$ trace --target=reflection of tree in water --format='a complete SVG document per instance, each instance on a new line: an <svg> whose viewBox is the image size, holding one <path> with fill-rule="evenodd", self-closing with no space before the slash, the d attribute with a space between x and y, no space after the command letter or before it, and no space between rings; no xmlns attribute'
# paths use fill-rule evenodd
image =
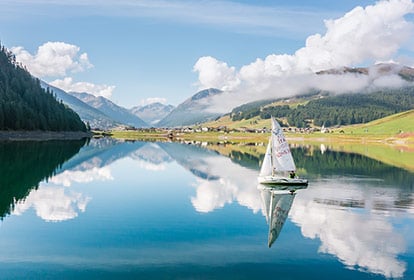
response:
<svg viewBox="0 0 414 280"><path fill-rule="evenodd" d="M32 189L36 189L41 181L54 176L55 170L74 155L79 152L80 148L85 144L86 140L74 140L72 141L48 141L40 142L34 141L0 142L0 218L2 219L13 211L15 203L23 199L29 194Z"/></svg>
<svg viewBox="0 0 414 280"><path fill-rule="evenodd" d="M333 151L328 150L323 153L315 152L311 155L307 154L308 148L303 147L292 149L292 153L298 168L304 168L312 177L321 176L346 176L348 175L383 179L382 184L387 184L414 188L414 174L407 171L358 154Z"/></svg>
<svg viewBox="0 0 414 280"><path fill-rule="evenodd" d="M306 178L314 178L326 176L346 176L348 175L383 179L385 184L404 186L414 190L414 174L407 171L358 154L333 151L328 150L323 153L317 152L309 153L309 148L305 147L291 148L296 167L300 170L306 170ZM252 169L259 170L261 161L263 160L264 154L259 157L247 153L236 151L231 151L230 156L233 162L245 167Z"/></svg>
<svg viewBox="0 0 414 280"><path fill-rule="evenodd" d="M259 170L261 160L256 156L251 154L233 150L233 151L230 152L229 156L233 162L234 162L244 167L252 169ZM264 154L261 158L263 159Z"/></svg>

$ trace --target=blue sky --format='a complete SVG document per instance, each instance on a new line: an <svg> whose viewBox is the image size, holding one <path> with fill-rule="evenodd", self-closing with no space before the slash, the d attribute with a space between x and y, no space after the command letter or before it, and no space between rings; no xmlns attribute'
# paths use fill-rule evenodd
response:
<svg viewBox="0 0 414 280"><path fill-rule="evenodd" d="M334 29L340 23L334 23L329 32L324 20L346 18L348 12L355 10L348 18L355 17L357 21L365 16L370 17L368 5L378 5L377 1L356 1L352 0L334 1L325 0L313 1L257 1L241 0L237 1L131 0L0 0L0 40L6 47L11 48L32 73L66 90L87 91L96 95L102 95L127 108L147 102L149 98L158 98L169 104L177 105L201 89L212 86L227 90L240 91L241 85L253 84L257 88L264 84L263 76L276 75L274 69L270 72L258 69L258 64L281 65L284 73L303 64L303 59L293 62L300 55L295 53L303 48L306 54L307 68L314 70L324 67L348 64L352 66L390 59L405 64L411 63L412 3L408 0L390 0L387 7L379 8L370 15L372 19L381 18L383 12L396 10L395 15L388 15L381 26L377 23L360 35L364 39L354 42L366 45L373 43L372 47L383 51L364 51L351 55L343 50L336 52L336 45L330 43L335 36L329 33L341 33L344 41L353 34L343 29L345 25L361 31L373 21L362 21L363 28L355 27L348 23ZM313 53L315 47L307 48L309 36L321 34L315 45L320 45L320 41L329 47L329 55L340 59L317 67L308 57L320 58ZM381 40L364 35L379 34L385 30ZM354 9L360 5L363 12Z"/></svg>

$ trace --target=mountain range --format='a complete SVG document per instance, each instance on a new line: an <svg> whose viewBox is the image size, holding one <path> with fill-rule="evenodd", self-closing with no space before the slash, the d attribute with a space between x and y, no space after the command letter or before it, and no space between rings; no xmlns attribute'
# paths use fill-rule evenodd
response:
<svg viewBox="0 0 414 280"><path fill-rule="evenodd" d="M96 96L83 92L84 93L73 92L69 92L69 94L75 97L103 113L110 118L116 122L135 127L148 127L148 124L136 115L131 113L130 111L114 103L108 99L101 96Z"/></svg>
<svg viewBox="0 0 414 280"><path fill-rule="evenodd" d="M120 125L122 123L117 122L109 117L99 110L89 105L72 95L56 87L50 85L43 81L40 82L41 86L46 89L49 88L55 95L57 99L61 101L68 106L77 113L84 122L88 123L92 129L108 129L113 128Z"/></svg>

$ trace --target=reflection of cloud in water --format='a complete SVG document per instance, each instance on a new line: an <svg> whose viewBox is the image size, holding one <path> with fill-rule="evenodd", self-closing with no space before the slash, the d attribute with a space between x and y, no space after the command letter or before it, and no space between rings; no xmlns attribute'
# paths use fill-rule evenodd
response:
<svg viewBox="0 0 414 280"><path fill-rule="evenodd" d="M227 203L231 203L235 200L241 205L249 208L256 212L261 209L261 205L260 194L257 189L257 171L251 170L235 164L228 158L219 155L203 158L204 162L207 165L203 169L208 171L209 177L214 178L214 180L210 180L199 177L197 178L196 189L196 197L191 198L192 203L196 210L200 212L209 212L222 207Z"/></svg>
<svg viewBox="0 0 414 280"><path fill-rule="evenodd" d="M151 171L161 171L166 170L166 165L164 164L156 164L142 160L137 159L134 161L136 161L139 167L139 168Z"/></svg>
<svg viewBox="0 0 414 280"><path fill-rule="evenodd" d="M32 207L36 210L36 215L47 221L57 222L75 218L78 214L78 211L84 212L88 203L89 203L90 199L89 197L84 197L81 193L73 192L66 193L64 188L59 188L42 186L37 190L32 190L25 200L16 203L13 213L15 215L21 215L27 210Z"/></svg>
<svg viewBox="0 0 414 280"><path fill-rule="evenodd" d="M72 182L85 183L100 180L100 181L113 180L110 168L108 166L100 168L96 167L92 167L89 169L83 171L77 170L79 171L67 170L49 179L49 182L58 185L62 185L67 187L71 186Z"/></svg>
<svg viewBox="0 0 414 280"><path fill-rule="evenodd" d="M304 236L313 239L318 237L321 241L320 252L334 255L343 263L350 268L383 275L387 277L402 277L406 269L406 263L397 259L398 255L404 252L406 246L403 236L396 231L389 219L401 213L405 215L411 213L414 208L412 203L403 207L399 205L407 201L399 202L401 194L398 189L377 187L377 181L349 178L337 178L334 185L331 181L321 182L316 182L307 189L298 191L290 212L289 216L293 222L299 225ZM256 212L260 210L265 213L261 205L260 193L257 189L257 172L243 167L234 163L226 157L209 155L203 158L203 165L193 164L192 168L206 171L210 179L198 176L195 183L196 195L190 199L195 209L200 212L209 212L236 201L240 204L249 208Z"/></svg>
<svg viewBox="0 0 414 280"><path fill-rule="evenodd" d="M214 209L221 208L227 203L231 203L234 199L234 195L237 191L237 186L226 180L222 179L210 181L199 178L196 178L197 182L194 186L197 188L196 193L196 197L192 197L191 201L195 209L199 212L203 212L205 213L213 211Z"/></svg>
<svg viewBox="0 0 414 280"><path fill-rule="evenodd" d="M318 237L321 241L320 252L332 254L339 258L344 264L352 268L367 270L373 273L381 274L387 277L402 277L405 270L405 263L397 259L397 255L405 251L404 237L396 232L388 219L392 212L378 209L375 205L383 199L384 192L398 192L393 189L383 189L366 186L339 185L337 183L333 185L327 184L320 184L305 191L298 193L290 214L292 221L300 225L303 236L314 239ZM397 195L387 193L384 195Z"/></svg>

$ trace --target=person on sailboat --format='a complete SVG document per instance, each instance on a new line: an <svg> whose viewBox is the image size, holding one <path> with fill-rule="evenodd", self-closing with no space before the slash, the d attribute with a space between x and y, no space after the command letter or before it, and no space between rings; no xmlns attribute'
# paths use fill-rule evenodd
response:
<svg viewBox="0 0 414 280"><path fill-rule="evenodd" d="M295 177L296 176L294 171L291 171L290 174L289 174L291 179L294 179Z"/></svg>

